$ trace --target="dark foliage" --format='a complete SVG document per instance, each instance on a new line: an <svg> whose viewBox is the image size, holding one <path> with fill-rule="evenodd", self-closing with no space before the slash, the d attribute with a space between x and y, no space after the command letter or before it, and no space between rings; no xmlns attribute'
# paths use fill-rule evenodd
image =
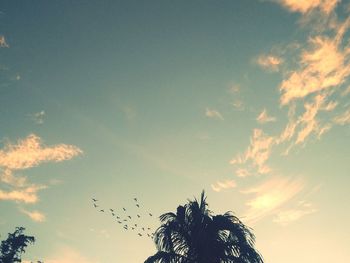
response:
<svg viewBox="0 0 350 263"><path fill-rule="evenodd" d="M235 216L230 211L222 215L213 215L209 208L203 191L200 200L191 200L183 206L178 207L176 213L170 212L159 216L162 224L156 231L154 240L156 244L158 252L154 255L148 258L144 263L263 263L263 260L259 253L254 249L255 238L251 230L247 227Z"/></svg>
<svg viewBox="0 0 350 263"><path fill-rule="evenodd" d="M17 227L14 233L10 233L8 234L8 238L5 240L1 241L0 250L0 263L8 263L21 262L21 257L22 253L24 253L26 248L28 244L32 244L35 242L35 238L32 236L28 236L24 234L23 233L25 229L26 228L21 227Z"/></svg>

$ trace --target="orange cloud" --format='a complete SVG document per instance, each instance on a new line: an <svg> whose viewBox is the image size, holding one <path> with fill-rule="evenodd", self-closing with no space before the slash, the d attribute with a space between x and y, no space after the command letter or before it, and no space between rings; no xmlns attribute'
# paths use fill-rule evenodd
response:
<svg viewBox="0 0 350 263"><path fill-rule="evenodd" d="M220 119L220 120L224 120L223 116L222 115L219 111L212 109L207 108L206 111L205 115L209 118Z"/></svg>
<svg viewBox="0 0 350 263"><path fill-rule="evenodd" d="M71 145L61 144L50 147L46 147L42 145L42 141L37 135L32 134L23 140L19 140L16 145L10 143L2 150L0 150L0 166L13 170L27 169L38 165L43 162L47 162L51 161L58 162L70 159L77 155L83 153L78 147Z"/></svg>
<svg viewBox="0 0 350 263"><path fill-rule="evenodd" d="M283 62L282 58L276 56L270 55L261 55L257 58L256 63L264 69L277 72L278 71L280 66Z"/></svg>
<svg viewBox="0 0 350 263"><path fill-rule="evenodd" d="M350 107L348 110L341 114L337 116L333 119L334 123L341 125L349 124L350 122Z"/></svg>
<svg viewBox="0 0 350 263"><path fill-rule="evenodd" d="M350 47L348 46L343 47L341 46L344 35L350 24L350 18L337 27L335 37L319 36L310 38L309 42L311 47L310 50L306 50L302 53L300 63L300 69L290 73L288 78L281 83L280 90L282 94L281 99L281 104L285 105L296 99L300 99L305 97L310 94L327 89L329 89L343 84L346 79L350 74L350 64L347 62L350 57Z"/></svg>
<svg viewBox="0 0 350 263"><path fill-rule="evenodd" d="M0 35L0 48L8 48L9 46L6 41L5 37L2 35Z"/></svg>
<svg viewBox="0 0 350 263"><path fill-rule="evenodd" d="M277 118L269 116L267 113L266 109L263 109L261 113L260 113L256 119L258 122L262 124L270 122L275 122Z"/></svg>
<svg viewBox="0 0 350 263"><path fill-rule="evenodd" d="M221 182L222 181L217 181L216 184L212 184L211 186L214 191L219 192L225 189L235 188L236 186L236 182L233 180L228 180Z"/></svg>
<svg viewBox="0 0 350 263"><path fill-rule="evenodd" d="M299 12L303 14L307 13L315 9L319 9L320 10L326 14L328 14L335 9L336 5L341 1L339 0L277 0L277 2L287 9L292 12Z"/></svg>
<svg viewBox="0 0 350 263"><path fill-rule="evenodd" d="M279 208L287 203L299 193L303 190L305 183L299 178L272 177L274 178L269 179L263 183L255 187L249 188L241 192L249 195L253 195L255 196L246 203L248 209L245 214L245 219L248 221L253 223L267 216L272 214Z"/></svg>
<svg viewBox="0 0 350 263"><path fill-rule="evenodd" d="M298 206L296 208L284 210L278 213L274 219L272 221L281 225L285 226L293 222L298 220L307 215L317 212L317 209L313 207L313 205L309 203L305 202L299 202Z"/></svg>
<svg viewBox="0 0 350 263"><path fill-rule="evenodd" d="M25 214L30 217L33 221L38 222L44 222L46 220L46 216L42 213L38 211L29 211L22 209L21 208L21 212Z"/></svg>
<svg viewBox="0 0 350 263"><path fill-rule="evenodd" d="M8 191L4 191L0 189L0 200L8 200L18 202L31 203L35 203L38 201L38 197L37 192L42 189L46 189L46 186L40 185L33 185L25 188L22 188Z"/></svg>
<svg viewBox="0 0 350 263"><path fill-rule="evenodd" d="M262 130L258 129L253 129L253 135L250 140L250 145L246 151L243 155L238 157L231 161L231 163L239 162L241 163L245 163L250 160L256 168L257 167L259 173L264 174L269 173L270 169L266 164L266 163L270 156L272 147L275 142L274 138L265 134Z"/></svg>

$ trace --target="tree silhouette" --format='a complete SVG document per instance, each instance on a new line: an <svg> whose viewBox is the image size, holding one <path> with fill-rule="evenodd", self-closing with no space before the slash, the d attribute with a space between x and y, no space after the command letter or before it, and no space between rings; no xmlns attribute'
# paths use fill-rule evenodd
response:
<svg viewBox="0 0 350 263"><path fill-rule="evenodd" d="M213 215L208 208L204 191L201 195L200 201L191 200L183 206L178 206L176 213L169 212L159 216L162 224L156 231L154 240L156 244L158 252L154 255L148 258L144 263L263 263L263 259L254 247L255 237L251 230L246 226L235 216L230 211L222 215Z"/></svg>
<svg viewBox="0 0 350 263"><path fill-rule="evenodd" d="M35 242L35 238L32 236L28 236L24 234L23 233L25 229L26 228L20 227L16 227L14 233L10 233L8 234L8 238L5 240L1 241L0 250L0 263L8 263L21 262L21 254L25 252L25 250L28 245L28 244L32 244Z"/></svg>

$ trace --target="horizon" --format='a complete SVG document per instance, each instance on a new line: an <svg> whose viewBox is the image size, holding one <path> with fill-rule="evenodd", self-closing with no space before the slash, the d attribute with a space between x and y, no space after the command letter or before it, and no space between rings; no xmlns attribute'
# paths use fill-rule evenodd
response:
<svg viewBox="0 0 350 263"><path fill-rule="evenodd" d="M22 258L25 262L41 260L47 263L68 263L143 262L157 250L149 235L160 225L159 215L169 212L205 191L210 210L216 215L231 211L252 229L256 237L256 247L267 263L350 262L348 248L350 233L345 227L350 218L350 211L344 205L349 198L350 125L350 3L338 0L266 0L212 1L208 0L146 1L21 1L5 0L0 7L0 119L2 126L0 137L0 232L2 240L18 226L26 227L25 233L36 238L35 244L28 247ZM144 233L141 237L116 219L117 214Z"/></svg>

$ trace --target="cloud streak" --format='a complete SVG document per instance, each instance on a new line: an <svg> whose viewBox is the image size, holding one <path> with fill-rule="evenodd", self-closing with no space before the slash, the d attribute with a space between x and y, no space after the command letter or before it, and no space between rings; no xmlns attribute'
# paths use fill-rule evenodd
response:
<svg viewBox="0 0 350 263"><path fill-rule="evenodd" d="M38 211L28 211L24 209L21 209L20 211L32 219L33 221L37 222L41 223L39 222L44 222L46 220L46 216L42 213Z"/></svg>
<svg viewBox="0 0 350 263"><path fill-rule="evenodd" d="M220 120L224 120L224 119L222 115L219 111L212 109L207 108L205 113L206 117Z"/></svg>
<svg viewBox="0 0 350 263"><path fill-rule="evenodd" d="M295 178L279 177L275 176L267 180L261 184L247 189L241 192L245 194L254 196L248 200L246 204L248 208L245 214L245 219L252 223L256 222L259 220L276 212L277 209L286 204L299 193L303 190L305 185L304 181L299 178Z"/></svg>
<svg viewBox="0 0 350 263"><path fill-rule="evenodd" d="M217 192L221 192L223 190L235 188L237 186L235 181L233 180L228 180L224 181L218 181L214 184L211 185L211 186L213 190L213 191Z"/></svg>

